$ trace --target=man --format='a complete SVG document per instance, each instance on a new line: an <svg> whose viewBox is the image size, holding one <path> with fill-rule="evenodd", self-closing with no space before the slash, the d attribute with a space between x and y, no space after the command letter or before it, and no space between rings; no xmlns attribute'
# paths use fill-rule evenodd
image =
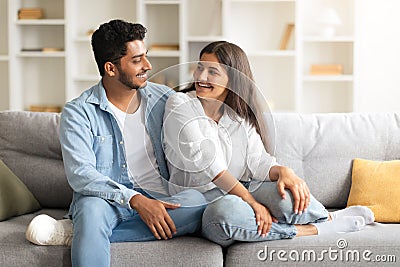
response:
<svg viewBox="0 0 400 267"><path fill-rule="evenodd" d="M129 23L119 20L114 20L100 26L92 35L92 49L102 78L99 83L83 93L80 97L66 104L61 115L60 130L60 139L65 169L68 181L74 192L69 214L73 222L72 259L73 266L110 266L110 242L141 241L164 239L195 232L200 229L202 213L205 207L205 200L200 192L189 190L168 198L164 182L169 176L162 147L161 132L165 103L168 97L173 91L168 87L147 82L147 73L152 67L147 57L147 50L143 40L147 31L142 25ZM48 216L39 215L30 224L27 231L27 239L34 243L47 245L68 244L71 235L72 227L69 220L56 221Z"/></svg>

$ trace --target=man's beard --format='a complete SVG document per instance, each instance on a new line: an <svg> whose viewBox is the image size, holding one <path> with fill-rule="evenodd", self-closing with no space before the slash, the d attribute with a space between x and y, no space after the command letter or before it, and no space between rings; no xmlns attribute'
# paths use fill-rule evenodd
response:
<svg viewBox="0 0 400 267"><path fill-rule="evenodd" d="M132 81L131 77L129 76L123 71L119 68L118 69L120 76L118 80L123 84L132 90L136 90L140 88L143 85L134 84Z"/></svg>

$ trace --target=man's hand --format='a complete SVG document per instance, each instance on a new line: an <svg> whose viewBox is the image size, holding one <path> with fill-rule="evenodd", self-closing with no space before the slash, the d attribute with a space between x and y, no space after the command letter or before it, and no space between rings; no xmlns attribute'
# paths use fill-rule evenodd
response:
<svg viewBox="0 0 400 267"><path fill-rule="evenodd" d="M180 204L176 204L164 202L158 200L150 199L140 194L137 194L131 198L130 203L131 207L136 210L139 214L141 218L147 225L150 229L154 236L158 239L165 239L172 238L172 234L176 234L176 229L175 225L173 221L165 209L174 209L180 207Z"/></svg>
<svg viewBox="0 0 400 267"><path fill-rule="evenodd" d="M278 191L284 200L286 198L285 189L289 189L293 195L294 201L294 206L293 208L295 213L302 214L307 208L310 202L310 191L305 181L296 175L293 170L287 167L281 166L273 166L270 171L270 179L277 182Z"/></svg>

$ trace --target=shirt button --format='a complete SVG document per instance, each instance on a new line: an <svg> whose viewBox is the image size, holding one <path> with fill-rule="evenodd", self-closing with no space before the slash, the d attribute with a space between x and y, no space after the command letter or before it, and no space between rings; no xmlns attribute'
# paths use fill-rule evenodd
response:
<svg viewBox="0 0 400 267"><path fill-rule="evenodd" d="M106 139L103 137L101 137L101 141L104 141Z"/></svg>
<svg viewBox="0 0 400 267"><path fill-rule="evenodd" d="M122 168L125 168L127 166L124 164L123 163Z"/></svg>
<svg viewBox="0 0 400 267"><path fill-rule="evenodd" d="M121 198L120 203L123 204L124 202L123 198L122 200Z"/></svg>
<svg viewBox="0 0 400 267"><path fill-rule="evenodd" d="M118 142L122 145L124 142L122 141Z"/></svg>

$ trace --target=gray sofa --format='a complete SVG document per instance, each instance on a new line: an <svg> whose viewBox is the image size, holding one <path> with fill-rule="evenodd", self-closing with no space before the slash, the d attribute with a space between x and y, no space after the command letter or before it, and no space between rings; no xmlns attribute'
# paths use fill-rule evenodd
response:
<svg viewBox="0 0 400 267"><path fill-rule="evenodd" d="M382 266L399 265L394 260L400 263L400 224L387 224L375 223L362 232L324 236L301 237L287 240L253 243L237 243L226 249L199 237L181 237L166 241L122 243L112 244L112 266L287 266L333 266L348 265L355 266L378 265ZM306 180L315 197L327 207L333 209L345 207L351 184L351 173L352 161L355 157L374 160L391 160L400 158L400 114L388 114L322 114L318 115L274 114L275 134L270 135L276 148L275 155L280 163L291 167ZM36 246L25 240L25 231L28 224L35 215L45 213L60 219L66 214L71 198L71 191L67 183L63 168L57 129L59 114L7 111L0 113L0 159L23 181L39 202L42 209L35 213L19 216L0 222L0 266L70 266L70 248L63 246ZM361 257L357 262L357 254Z"/></svg>

